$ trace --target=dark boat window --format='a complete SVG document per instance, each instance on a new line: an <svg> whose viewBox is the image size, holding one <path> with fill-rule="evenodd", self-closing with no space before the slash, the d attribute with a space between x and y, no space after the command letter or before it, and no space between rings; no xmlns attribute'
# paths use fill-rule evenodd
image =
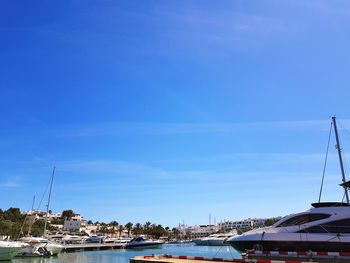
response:
<svg viewBox="0 0 350 263"><path fill-rule="evenodd" d="M329 222L319 225L304 229L304 230L298 232L303 233L350 233L350 219L342 219L344 220L340 220Z"/></svg>
<svg viewBox="0 0 350 263"><path fill-rule="evenodd" d="M330 217L330 215L328 214L301 214L303 215L298 215L287 220L277 225L276 227L286 227L290 226L299 225L314 221L324 219Z"/></svg>

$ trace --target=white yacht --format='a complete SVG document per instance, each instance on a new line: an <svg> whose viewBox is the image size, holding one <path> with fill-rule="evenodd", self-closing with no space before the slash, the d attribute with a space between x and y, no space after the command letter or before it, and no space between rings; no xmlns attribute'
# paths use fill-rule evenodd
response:
<svg viewBox="0 0 350 263"><path fill-rule="evenodd" d="M125 248L141 248L152 247L156 247L160 246L164 244L164 241L162 240L154 240L148 239L142 236L138 236L140 237L136 237L129 242L125 245Z"/></svg>
<svg viewBox="0 0 350 263"><path fill-rule="evenodd" d="M350 206L346 203L315 203L312 208L304 212L290 215L283 218L272 226L253 230L227 240L235 249L242 252L248 249L254 249L269 251L277 250L280 251L317 251L350 252Z"/></svg>
<svg viewBox="0 0 350 263"><path fill-rule="evenodd" d="M232 237L237 235L237 230L232 230L231 232L227 233L219 234L215 237L212 238L208 240L209 244L209 246L218 246L229 245L229 243L227 243L227 240Z"/></svg>
<svg viewBox="0 0 350 263"><path fill-rule="evenodd" d="M66 235L61 238L61 241L64 245L69 244L84 244L86 240L87 239L90 237L86 236L82 236L70 235Z"/></svg>
<svg viewBox="0 0 350 263"><path fill-rule="evenodd" d="M32 254L38 254L40 257L40 251L43 257L44 256L55 256L59 254L63 249L63 246L61 245L48 240L48 239L41 237L24 237L20 239L20 241L29 245L29 246L23 248L21 254L24 256ZM50 253L46 253L47 250ZM39 249L41 247L44 249Z"/></svg>
<svg viewBox="0 0 350 263"><path fill-rule="evenodd" d="M103 243L103 241L104 237L102 236L94 235L92 235L88 237L85 241L85 243Z"/></svg>
<svg viewBox="0 0 350 263"><path fill-rule="evenodd" d="M4 241L0 240L0 260L10 260L14 258L21 250L23 244L22 244L19 242L8 241Z"/></svg>
<svg viewBox="0 0 350 263"><path fill-rule="evenodd" d="M109 243L122 244L126 244L132 240L131 238L126 238L120 237L116 238L110 237L111 238L106 238L104 239L104 243Z"/></svg>
<svg viewBox="0 0 350 263"><path fill-rule="evenodd" d="M350 252L350 205L348 191L350 185L350 181L346 181L344 172L341 152L335 118L334 116L331 123L334 127L336 138L336 147L338 152L342 177L342 184L340 184L344 189L344 197L347 202L320 202L322 190L320 193L319 202L312 204L312 208L304 212L290 215L283 218L270 227L266 227L250 231L238 236L232 237L228 241L234 248L241 252L251 249L270 251L276 250L281 251L300 251L304 252L308 251L323 252Z"/></svg>
<svg viewBox="0 0 350 263"><path fill-rule="evenodd" d="M208 237L196 239L192 241L197 245L210 246L217 246L230 245L226 241L230 238L238 234L236 230L234 230L228 233L221 233L209 235Z"/></svg>

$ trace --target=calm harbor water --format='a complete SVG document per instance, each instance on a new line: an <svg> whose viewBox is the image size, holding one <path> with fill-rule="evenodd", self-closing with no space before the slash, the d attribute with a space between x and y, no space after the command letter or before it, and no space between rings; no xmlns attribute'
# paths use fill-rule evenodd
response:
<svg viewBox="0 0 350 263"><path fill-rule="evenodd" d="M187 243L185 244L164 244L161 248L147 249L127 249L129 250L122 249L114 250L92 251L69 253L61 253L58 257L46 258L16 258L12 260L12 263L129 263L129 259L135 256L141 255L162 254L182 255L193 256L215 257L232 258L240 258L240 254L231 247L229 246L197 246L192 243Z"/></svg>

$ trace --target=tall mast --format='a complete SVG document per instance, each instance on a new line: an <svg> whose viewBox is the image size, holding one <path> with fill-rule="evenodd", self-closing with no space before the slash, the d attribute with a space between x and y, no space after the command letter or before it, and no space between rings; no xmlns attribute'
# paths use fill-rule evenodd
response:
<svg viewBox="0 0 350 263"><path fill-rule="evenodd" d="M336 123L336 117L334 116L333 115L332 120L334 127L336 139L336 146L338 153L340 165L342 176L342 180L343 184L347 183L346 182L345 174L344 169L342 157L340 144L338 134ZM346 202L349 203L349 198L348 194L347 187L344 185L344 190L345 192Z"/></svg>
<svg viewBox="0 0 350 263"><path fill-rule="evenodd" d="M34 211L35 198L35 194L33 197L32 206L31 210Z"/></svg>
<svg viewBox="0 0 350 263"><path fill-rule="evenodd" d="M33 196L32 207L30 213L29 220L28 218L29 223L28 232L27 231L27 236L30 236L31 232L32 226L34 222L33 220L36 220L33 217L34 208L35 200L35 195Z"/></svg>
<svg viewBox="0 0 350 263"><path fill-rule="evenodd" d="M51 195L53 183L54 175L56 167L54 165L53 170L51 178L50 189L48 199L47 208L45 221L44 230L44 236L46 236L46 230L48 218L49 211L49 207L51 198Z"/></svg>

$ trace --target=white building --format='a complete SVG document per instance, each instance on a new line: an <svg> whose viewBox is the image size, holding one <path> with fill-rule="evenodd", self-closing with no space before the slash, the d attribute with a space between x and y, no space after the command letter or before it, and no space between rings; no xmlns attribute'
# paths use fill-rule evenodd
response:
<svg viewBox="0 0 350 263"><path fill-rule="evenodd" d="M192 238L197 238L209 236L211 234L215 233L219 231L219 227L214 225L199 225L201 226L194 225L196 226L179 225L176 229L179 231L180 235L184 237L186 236Z"/></svg>
<svg viewBox="0 0 350 263"><path fill-rule="evenodd" d="M249 218L247 219L236 221L225 221L218 224L220 229L221 229L224 231L229 231L233 229L242 230L244 231L265 226L265 221L268 219L262 218L252 218L254 219Z"/></svg>
<svg viewBox="0 0 350 263"><path fill-rule="evenodd" d="M64 230L73 231L80 231L85 230L85 229L87 225L87 221L79 214L75 214L72 218L64 220L64 224L63 228Z"/></svg>
<svg viewBox="0 0 350 263"><path fill-rule="evenodd" d="M30 210L22 213L27 216L30 220L33 220L33 222L37 220L41 219L45 220L47 216L49 222L54 219L58 219L61 218L62 214L60 213L54 213L52 212L47 215L46 211L38 210Z"/></svg>

